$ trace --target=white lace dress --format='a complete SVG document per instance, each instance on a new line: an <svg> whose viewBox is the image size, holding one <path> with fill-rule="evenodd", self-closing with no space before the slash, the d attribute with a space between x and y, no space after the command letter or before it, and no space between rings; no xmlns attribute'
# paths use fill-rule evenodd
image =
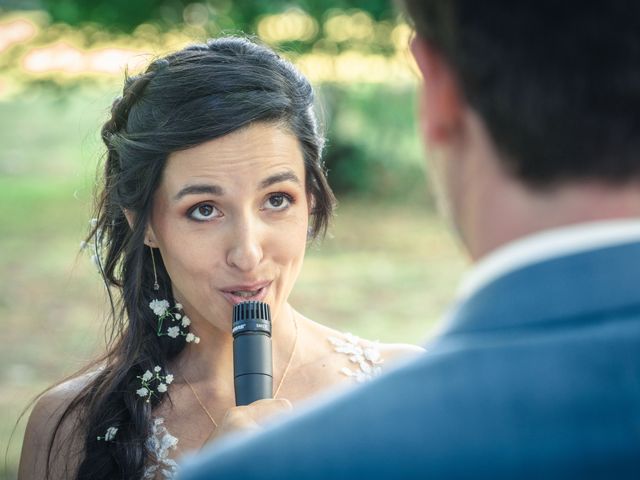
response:
<svg viewBox="0 0 640 480"><path fill-rule="evenodd" d="M367 347L363 347L359 338L347 333L344 338L332 337L327 338L337 353L347 355L353 367L345 367L341 369L341 373L347 376L352 377L354 381L359 383L367 381L381 373L383 360L379 349L375 343ZM164 417L155 417L152 422L149 436L147 440L147 446L155 459L146 467L143 478L145 480L171 480L176 478L178 464L171 456L171 452L176 449L179 440L168 431L164 424Z"/></svg>

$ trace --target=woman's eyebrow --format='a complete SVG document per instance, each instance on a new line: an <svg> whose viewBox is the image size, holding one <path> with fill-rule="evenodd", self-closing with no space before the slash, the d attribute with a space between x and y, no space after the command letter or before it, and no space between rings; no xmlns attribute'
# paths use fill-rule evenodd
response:
<svg viewBox="0 0 640 480"><path fill-rule="evenodd" d="M223 188L217 185L209 184L196 184L194 185L188 185L181 189L173 198L174 201L177 201L187 195L196 194L208 194L218 196L224 195L224 192Z"/></svg>
<svg viewBox="0 0 640 480"><path fill-rule="evenodd" d="M218 196L224 196L224 190L221 186L213 184L195 184L183 187L173 198L174 201L177 201L188 195L207 194ZM292 171L285 171L270 176L262 180L259 185L262 190L274 184L286 181L291 181L300 185L301 183L297 175Z"/></svg>
<svg viewBox="0 0 640 480"><path fill-rule="evenodd" d="M267 188L274 184L286 181L291 181L300 185L301 183L298 177L294 172L289 170L284 172L278 173L270 176L261 181L259 185L260 188L263 189Z"/></svg>

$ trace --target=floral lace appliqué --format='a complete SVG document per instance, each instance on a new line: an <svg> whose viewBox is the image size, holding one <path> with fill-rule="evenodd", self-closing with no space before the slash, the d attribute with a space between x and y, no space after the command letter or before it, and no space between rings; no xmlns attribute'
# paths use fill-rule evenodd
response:
<svg viewBox="0 0 640 480"><path fill-rule="evenodd" d="M376 343L372 343L366 348L362 346L359 338L347 332L343 338L329 337L328 341L334 346L334 351L347 355L350 361L356 366L353 370L345 366L340 370L342 374L352 377L356 382L361 383L371 379L381 373L383 360ZM170 456L171 451L176 449L178 439L169 433L164 424L164 418L158 416L152 420L151 430L146 444L148 449L155 458L146 468L143 476L143 480L172 480L176 478L178 464Z"/></svg>
<svg viewBox="0 0 640 480"><path fill-rule="evenodd" d="M164 418L159 417L152 419L151 432L145 444L154 457L153 461L146 467L143 478L145 480L161 479L170 480L175 478L177 473L178 465L176 461L170 458L170 451L175 450L178 443L178 439L169 433L167 429L164 425Z"/></svg>
<svg viewBox="0 0 640 480"><path fill-rule="evenodd" d="M355 382L361 383L371 379L381 373L383 360L375 342L369 346L365 348L361 346L359 338L347 332L343 338L333 337L328 338L329 342L333 345L336 352L348 355L350 361L358 366L354 370L344 366L341 370L341 373L354 378Z"/></svg>

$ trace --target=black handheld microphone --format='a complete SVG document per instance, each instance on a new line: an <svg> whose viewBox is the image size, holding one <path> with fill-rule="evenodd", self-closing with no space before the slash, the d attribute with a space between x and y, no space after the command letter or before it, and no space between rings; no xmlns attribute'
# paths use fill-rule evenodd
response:
<svg viewBox="0 0 640 480"><path fill-rule="evenodd" d="M262 398L273 398L271 325L270 309L268 304L256 301L247 301L235 305L233 311L232 333L233 339L234 384L236 401L236 406L247 405Z"/></svg>

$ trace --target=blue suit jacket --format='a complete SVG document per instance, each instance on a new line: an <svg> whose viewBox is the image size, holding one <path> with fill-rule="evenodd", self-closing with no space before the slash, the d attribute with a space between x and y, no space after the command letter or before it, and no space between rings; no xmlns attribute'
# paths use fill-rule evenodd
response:
<svg viewBox="0 0 640 480"><path fill-rule="evenodd" d="M640 243L631 243L558 258L522 268L490 283L457 308L449 327L422 357L334 400L251 437L236 437L213 447L184 469L182 480L262 478L266 479L489 478L640 478Z"/></svg>

